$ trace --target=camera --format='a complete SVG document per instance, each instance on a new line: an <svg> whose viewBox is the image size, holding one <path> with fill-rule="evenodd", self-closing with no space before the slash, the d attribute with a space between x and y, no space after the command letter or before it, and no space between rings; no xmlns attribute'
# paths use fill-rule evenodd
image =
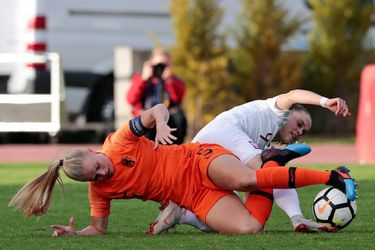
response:
<svg viewBox="0 0 375 250"><path fill-rule="evenodd" d="M161 78L164 71L166 67L166 64L160 63L159 63L155 65L154 64L153 69L152 76L155 77Z"/></svg>

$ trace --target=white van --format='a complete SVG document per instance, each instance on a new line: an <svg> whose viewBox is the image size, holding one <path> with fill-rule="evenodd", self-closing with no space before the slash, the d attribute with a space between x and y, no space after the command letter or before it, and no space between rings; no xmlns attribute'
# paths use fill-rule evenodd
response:
<svg viewBox="0 0 375 250"><path fill-rule="evenodd" d="M56 52L60 54L63 64L66 86L65 90L66 96L65 106L71 122L79 121L90 122L113 122L113 115L114 49L119 46L125 46L142 51L150 50L153 46L153 36L162 44L168 46L174 44L174 39L171 20L169 12L169 0L20 0L0 0L0 53L35 54L43 54L47 52ZM42 63L9 63L0 65L0 93L49 93L49 66ZM279 0L290 13L291 17L302 16L309 16L311 11L307 6L307 1ZM307 34L312 24L309 24L287 42L285 49L307 50ZM240 9L240 1L222 0L221 2L226 8L226 15L224 19L224 27L236 25L235 16Z"/></svg>
<svg viewBox="0 0 375 250"><path fill-rule="evenodd" d="M47 52L56 52L60 54L63 63L65 79L66 109L69 115L70 122L83 117L86 122L98 122L113 121L113 73L114 65L113 52L115 47L124 45L141 50L150 50L153 46L153 35L163 44L170 45L174 42L169 12L168 0L104 0L0 0L0 53L35 54L43 54ZM42 63L9 63L0 65L0 93L49 93L49 67Z"/></svg>

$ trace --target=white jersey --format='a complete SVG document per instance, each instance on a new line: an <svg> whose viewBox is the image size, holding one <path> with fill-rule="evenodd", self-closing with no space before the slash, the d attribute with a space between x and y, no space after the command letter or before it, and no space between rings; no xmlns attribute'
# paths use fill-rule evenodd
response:
<svg viewBox="0 0 375 250"><path fill-rule="evenodd" d="M290 110L281 110L276 107L276 103L278 96L264 100L256 100L233 108L220 114L199 131L197 135L194 137L193 142L208 143L213 143L218 144L230 150L245 164L263 149L268 146L282 126L287 122Z"/></svg>

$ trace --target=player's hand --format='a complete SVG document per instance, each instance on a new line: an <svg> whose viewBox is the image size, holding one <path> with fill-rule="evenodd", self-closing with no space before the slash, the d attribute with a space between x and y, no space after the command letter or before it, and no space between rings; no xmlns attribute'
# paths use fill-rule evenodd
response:
<svg viewBox="0 0 375 250"><path fill-rule="evenodd" d="M152 77L153 69L152 70L152 65L151 61L148 61L144 62L142 70L142 74L141 76L142 80L146 81L147 80L151 77Z"/></svg>
<svg viewBox="0 0 375 250"><path fill-rule="evenodd" d="M164 120L163 122L156 123L156 133L155 140L154 151L158 146L160 141L160 143L164 144L162 145L171 144L174 142L171 140L175 140L178 138L174 136L170 133L177 130L177 128L170 128Z"/></svg>
<svg viewBox="0 0 375 250"><path fill-rule="evenodd" d="M75 235L75 228L74 221L74 217L70 217L69 222L69 226L57 225L51 225L51 229L52 228L56 229L52 234L53 237L68 236Z"/></svg>
<svg viewBox="0 0 375 250"><path fill-rule="evenodd" d="M344 100L340 98L331 98L333 99L328 99L325 104L330 111L334 112L336 116L344 116L342 117L350 116L351 114L345 100Z"/></svg>

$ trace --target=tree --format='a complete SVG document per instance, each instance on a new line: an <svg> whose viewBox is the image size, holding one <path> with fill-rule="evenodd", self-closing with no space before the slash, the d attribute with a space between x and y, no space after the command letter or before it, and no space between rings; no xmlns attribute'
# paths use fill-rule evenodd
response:
<svg viewBox="0 0 375 250"><path fill-rule="evenodd" d="M360 71L363 54L363 40L371 23L372 5L369 1L347 0L336 1L334 0L310 0L309 3L313 10L312 15L315 25L313 29L310 33L309 42L310 47L308 63L306 69L306 84L312 89L323 93L329 96L340 95L344 96L356 89L355 88Z"/></svg>
<svg viewBox="0 0 375 250"><path fill-rule="evenodd" d="M305 88L313 90L330 97L340 96L346 99L351 110L355 113L357 104L359 75L364 62L363 40L371 23L371 15L373 11L372 1L344 0L310 0L309 3L312 9L312 16L314 23L314 27L310 33L309 42L310 47L306 67L304 83ZM355 123L355 119L347 119L340 121L340 125L330 119L326 113L313 113L314 122L319 128L325 127L325 133L339 132L343 133L354 132Z"/></svg>
<svg viewBox="0 0 375 250"><path fill-rule="evenodd" d="M182 78L186 81L188 88L188 94L185 103L189 120L189 131L194 134L218 113L229 107L234 99L230 86L228 68L228 55L223 35L219 33L218 29L222 19L223 11L218 5L216 0L173 0L171 3L171 13L176 39L176 43L172 49L172 56L174 71Z"/></svg>
<svg viewBox="0 0 375 250"><path fill-rule="evenodd" d="M272 96L286 90L294 88L299 85L301 77L301 60L292 53L281 53L282 46L298 29L304 20L292 19L288 18L287 10L283 9L277 4L275 0L242 0L242 10L239 15L239 28L235 32L236 47L233 52L232 57L234 74L233 79L234 83L239 87L240 93L245 100L257 99Z"/></svg>

